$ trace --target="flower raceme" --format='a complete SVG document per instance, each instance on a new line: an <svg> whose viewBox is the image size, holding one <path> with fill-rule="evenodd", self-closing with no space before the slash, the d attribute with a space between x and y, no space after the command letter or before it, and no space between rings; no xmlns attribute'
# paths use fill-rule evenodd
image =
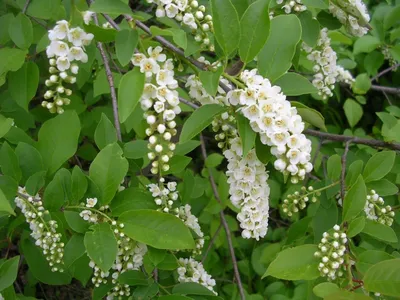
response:
<svg viewBox="0 0 400 300"><path fill-rule="evenodd" d="M50 77L45 83L49 88L44 95L45 101L42 102L42 106L47 108L52 113L58 113L60 114L64 112L63 106L69 104L71 100L66 97L72 94L71 89L64 87L64 83L72 84L76 82L76 76L79 70L78 62L86 63L88 58L84 47L89 45L94 37L92 33L86 33L81 27L70 28L68 21L62 20L56 23L58 24L51 30L49 30L48 35L50 42L49 46L47 46L46 53L49 59L50 67L49 69Z"/></svg>

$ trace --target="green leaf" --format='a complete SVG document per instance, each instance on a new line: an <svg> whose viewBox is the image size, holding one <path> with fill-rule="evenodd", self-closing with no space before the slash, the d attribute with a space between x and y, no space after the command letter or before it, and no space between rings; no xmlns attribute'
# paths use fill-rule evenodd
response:
<svg viewBox="0 0 400 300"><path fill-rule="evenodd" d="M312 280L320 276L318 269L318 265L319 261L313 254L319 249L316 245L307 244L283 250L279 253L277 257L269 266L266 272L262 278L264 278L267 276L272 276L280 279L289 280Z"/></svg>
<svg viewBox="0 0 400 300"><path fill-rule="evenodd" d="M128 161L122 156L123 150L116 144L110 144L103 148L89 167L89 176L97 186L99 188L100 194L99 203L102 205L108 204L114 196L118 189L128 170Z"/></svg>
<svg viewBox="0 0 400 300"><path fill-rule="evenodd" d="M347 99L344 104L343 108L347 119L349 123L350 127L354 127L360 120L363 114L363 109L360 104L352 99Z"/></svg>
<svg viewBox="0 0 400 300"><path fill-rule="evenodd" d="M155 204L154 199L148 191L134 187L128 188L118 193L110 204L110 208L113 216L119 216L125 212L133 210L148 209L157 209L157 205Z"/></svg>
<svg viewBox="0 0 400 300"><path fill-rule="evenodd" d="M36 64L32 62L28 62L21 68L15 72L11 72L8 76L9 82L8 86L11 96L16 103L23 108L28 111L28 105L31 100L35 95L39 82L39 70Z"/></svg>
<svg viewBox="0 0 400 300"><path fill-rule="evenodd" d="M146 157L148 152L149 152L148 145L148 141L144 140L135 140L124 144L124 156L129 159L138 159Z"/></svg>
<svg viewBox="0 0 400 300"><path fill-rule="evenodd" d="M357 181L351 186L350 190L346 193L345 198L343 202L343 222L348 221L357 216L364 208L366 200L367 193L365 184L362 176L359 174Z"/></svg>
<svg viewBox="0 0 400 300"><path fill-rule="evenodd" d="M313 17L311 12L307 10L298 15L300 21L302 26L302 39L308 46L313 47L316 45L320 32L320 26L318 21L314 18Z"/></svg>
<svg viewBox="0 0 400 300"><path fill-rule="evenodd" d="M0 211L8 213L11 215L15 216L15 214L14 210L11 206L9 201L7 199L2 190L0 190Z"/></svg>
<svg viewBox="0 0 400 300"><path fill-rule="evenodd" d="M143 272L135 270L129 270L119 275L118 280L121 284L127 284L131 286L141 285L145 286L149 284L149 281L143 273Z"/></svg>
<svg viewBox="0 0 400 300"><path fill-rule="evenodd" d="M261 50L268 38L270 26L269 9L270 0L259 0L252 3L247 9L242 17L240 21L241 34L239 46L239 53L241 60L245 63L252 61L258 54Z"/></svg>
<svg viewBox="0 0 400 300"><path fill-rule="evenodd" d="M322 28L326 27L330 30L334 30L338 29L342 27L342 25L338 19L327 12L323 10L317 14L317 19L320 24Z"/></svg>
<svg viewBox="0 0 400 300"><path fill-rule="evenodd" d="M369 76L371 76L376 75L380 67L383 65L384 61L384 55L380 52L376 51L372 51L374 52L368 53L365 57L364 62L364 66Z"/></svg>
<svg viewBox="0 0 400 300"><path fill-rule="evenodd" d="M65 169L60 169L55 175L53 179L47 186L44 192L43 197L43 201L44 205L48 210L53 211L57 211L64 205L69 202L71 193L71 175L69 171Z"/></svg>
<svg viewBox="0 0 400 300"><path fill-rule="evenodd" d="M215 296L215 294L211 291L202 285L198 283L192 282L183 282L185 283L180 283L174 286L172 290L173 295L174 294L195 295L202 295Z"/></svg>
<svg viewBox="0 0 400 300"><path fill-rule="evenodd" d="M166 256L167 253L166 250L162 249L157 249L152 247L148 247L148 254L150 261L154 264L152 265L156 266L163 261Z"/></svg>
<svg viewBox="0 0 400 300"><path fill-rule="evenodd" d="M216 95L219 85L219 80L223 70L222 66L215 71L200 71L199 74L199 78L204 88L207 92L209 95L214 96Z"/></svg>
<svg viewBox="0 0 400 300"><path fill-rule="evenodd" d="M359 74L356 78L355 82L353 83L352 88L353 92L359 94L363 95L367 93L371 87L371 82L369 77L368 74L364 73L363 74Z"/></svg>
<svg viewBox="0 0 400 300"><path fill-rule="evenodd" d="M19 164L18 158L12 149L7 142L4 142L0 150L0 163L2 174L5 175L9 176L16 180L18 183L22 177L22 173Z"/></svg>
<svg viewBox="0 0 400 300"><path fill-rule="evenodd" d="M396 234L392 228L386 225L370 220L366 220L366 223L364 228L362 232L371 236L378 240L388 243L397 243L398 240Z"/></svg>
<svg viewBox="0 0 400 300"><path fill-rule="evenodd" d="M247 155L250 150L254 148L255 142L256 134L251 127L248 119L241 114L237 114L236 116L238 129L240 138L241 140L243 152L243 158Z"/></svg>
<svg viewBox="0 0 400 300"><path fill-rule="evenodd" d="M347 172L345 180L347 186L351 186L355 183L358 178L359 174L363 173L362 172L363 166L364 164L362 160L357 160L350 165Z"/></svg>
<svg viewBox="0 0 400 300"><path fill-rule="evenodd" d="M365 217L363 216L359 216L361 217L356 218L349 222L347 233L347 235L349 238L353 237L357 235L364 229L365 225Z"/></svg>
<svg viewBox="0 0 400 300"><path fill-rule="evenodd" d="M49 176L52 174L58 169L70 158L74 155L77 149L81 127L79 119L75 111L67 111L47 121L41 126L38 136L38 141L37 148L41 154L45 167L48 171Z"/></svg>
<svg viewBox="0 0 400 300"><path fill-rule="evenodd" d="M3 263L0 266L0 291L4 290L5 289L13 284L17 277L18 270L20 258L20 256L15 256L12 258L7 260Z"/></svg>
<svg viewBox="0 0 400 300"><path fill-rule="evenodd" d="M324 131L328 131L327 130L325 126L325 120L321 113L316 110L310 108L303 104L299 102L294 101L290 101L292 106L297 108L297 113L301 116L303 121L309 123L309 124L321 129Z"/></svg>
<svg viewBox="0 0 400 300"><path fill-rule="evenodd" d="M122 66L126 66L130 61L133 55L135 49L138 43L139 37L137 30L129 30L125 29L118 32L117 33L115 42L116 54L118 60Z"/></svg>
<svg viewBox="0 0 400 300"><path fill-rule="evenodd" d="M33 39L33 31L32 24L29 18L23 13L20 13L12 20L8 29L11 40L15 43L16 46L22 49L28 49L32 43Z"/></svg>
<svg viewBox="0 0 400 300"><path fill-rule="evenodd" d="M259 135L256 136L255 145L255 149L257 157L263 164L266 164L270 162L273 158L273 157L270 151L270 146L264 145L261 141Z"/></svg>
<svg viewBox="0 0 400 300"><path fill-rule="evenodd" d="M2 115L0 115L0 138L1 138L8 133L12 126L14 122L14 120L10 118L7 118Z"/></svg>
<svg viewBox="0 0 400 300"><path fill-rule="evenodd" d="M357 39L356 40L354 44L353 51L355 55L361 53L367 53L371 52L381 45L381 44L380 40L376 37L371 35L366 35Z"/></svg>
<svg viewBox="0 0 400 300"><path fill-rule="evenodd" d="M138 103L143 92L145 81L145 74L141 73L139 68L135 68L122 76L120 83L118 91L118 105L120 122L125 122L132 113Z"/></svg>
<svg viewBox="0 0 400 300"><path fill-rule="evenodd" d="M304 77L296 73L289 72L285 74L275 81L275 85L281 87L283 93L287 96L296 96L300 95L307 94L317 93L318 91L310 81Z"/></svg>
<svg viewBox="0 0 400 300"><path fill-rule="evenodd" d="M33 17L46 20L51 19L55 20L59 20L60 9L61 10L63 10L63 7L61 5L61 1L57 0L34 0L36 1L31 1L29 5L27 10L27 14Z"/></svg>
<svg viewBox="0 0 400 300"><path fill-rule="evenodd" d="M94 135L94 139L99 149L103 149L106 146L113 143L117 142L117 137L115 127L104 113L102 113L100 121L97 126Z"/></svg>
<svg viewBox="0 0 400 300"><path fill-rule="evenodd" d="M114 14L118 15L123 14L128 14L128 15L132 14L130 7L126 4L119 0L96 0L90 7L90 11L92 11L98 13Z"/></svg>
<svg viewBox="0 0 400 300"><path fill-rule="evenodd" d="M336 284L329 282L324 282L317 285L313 288L313 291L315 295L321 298L325 298L327 296L336 292L340 290L340 289Z"/></svg>
<svg viewBox="0 0 400 300"><path fill-rule="evenodd" d="M396 297L400 297L400 259L394 259L390 260L383 261L371 267L366 273L363 279L364 283L364 288L368 291L372 292L381 293L385 295Z"/></svg>
<svg viewBox="0 0 400 300"><path fill-rule="evenodd" d="M393 195L397 194L399 190L397 186L388 180L386 179L382 179L376 181L368 182L367 185L368 190L375 190L381 197L386 196Z"/></svg>
<svg viewBox="0 0 400 300"><path fill-rule="evenodd" d="M84 29L87 33L91 33L94 35L94 39L97 41L107 43L114 42L116 38L117 31L113 29L107 29L91 24L86 25L85 23L84 27L83 25Z"/></svg>
<svg viewBox="0 0 400 300"><path fill-rule="evenodd" d="M224 159L224 156L218 153L213 153L209 155L208 155L205 161L205 163L206 167L211 168L216 167L221 164L221 163Z"/></svg>
<svg viewBox="0 0 400 300"><path fill-rule="evenodd" d="M169 249L173 250L188 249L193 249L195 246L191 233L187 226L178 218L172 215L152 210L135 210L126 212L120 215L119 220L121 222L125 225L123 232L132 239L151 246L158 249Z"/></svg>
<svg viewBox="0 0 400 300"><path fill-rule="evenodd" d="M258 68L261 75L268 78L272 83L288 71L292 64L292 60L295 54L297 45L301 38L302 31L299 19L294 15L280 15L272 19L270 29L270 33L267 41L258 56Z"/></svg>
<svg viewBox="0 0 400 300"><path fill-rule="evenodd" d="M199 109L195 110L191 116L186 120L183 126L179 141L180 145L190 140L198 134L208 126L212 121L216 115L220 114L225 111L224 107L217 104L210 104L199 107Z"/></svg>
<svg viewBox="0 0 400 300"><path fill-rule="evenodd" d="M87 232L90 226L90 223L84 220L79 214L79 212L73 211L64 211L64 216L70 228L74 231L79 233L83 233L83 234Z"/></svg>
<svg viewBox="0 0 400 300"><path fill-rule="evenodd" d="M324 0L304 0L302 1L304 5L310 8L328 9L329 6L328 5Z"/></svg>
<svg viewBox="0 0 400 300"><path fill-rule="evenodd" d="M85 194L88 187L88 183L86 177L82 171L78 166L75 166L72 172L71 181L72 179L72 185L71 189L73 200L75 200L75 203L78 203L79 200L83 198Z"/></svg>
<svg viewBox="0 0 400 300"><path fill-rule="evenodd" d="M26 182L25 187L27 191L30 195L36 195L44 186L45 185L46 171L39 171L28 178Z"/></svg>
<svg viewBox="0 0 400 300"><path fill-rule="evenodd" d="M85 255L86 250L84 244L84 236L75 234L74 233L66 245L65 247L64 254L64 262L66 267L69 268L75 262L84 255Z"/></svg>
<svg viewBox="0 0 400 300"><path fill-rule="evenodd" d="M373 299L368 296L363 294L352 292L350 292L346 290L341 290L337 292L336 292L325 297L324 300L371 300Z"/></svg>
<svg viewBox="0 0 400 300"><path fill-rule="evenodd" d="M375 154L369 159L364 169L363 176L365 178L365 182L375 181L381 179L389 173L393 166L395 160L396 154L394 151L383 151Z"/></svg>
<svg viewBox="0 0 400 300"><path fill-rule="evenodd" d="M211 5L213 20L214 32L215 38L221 48L226 56L228 56L234 52L239 45L239 38L232 38L240 36L240 23L238 14L235 8L230 0L211 0Z"/></svg>
<svg viewBox="0 0 400 300"><path fill-rule="evenodd" d="M25 57L27 53L27 51L14 48L9 48L5 47L0 49L0 75L7 73L9 71L16 71L20 68L21 68L25 60Z"/></svg>
<svg viewBox="0 0 400 300"><path fill-rule="evenodd" d="M181 29L177 28L173 28L163 29L160 28L155 26L151 26L150 29L152 35L157 36L172 36L174 42L180 47L184 49L188 48L187 47L187 39L186 32Z"/></svg>
<svg viewBox="0 0 400 300"><path fill-rule="evenodd" d="M356 267L358 272L359 271L361 274L365 274L370 267L382 261L387 260L394 259L395 257L383 251L373 250L366 250L359 255L357 259Z"/></svg>
<svg viewBox="0 0 400 300"><path fill-rule="evenodd" d="M400 18L400 5L398 5L392 9L385 15L384 20L384 28L385 32L387 30L398 23Z"/></svg>
<svg viewBox="0 0 400 300"><path fill-rule="evenodd" d="M335 154L335 155L330 156L327 162L327 168L328 178L332 180L333 181L337 181L340 177L342 169L341 161L341 157L339 155Z"/></svg>
<svg viewBox="0 0 400 300"><path fill-rule="evenodd" d="M44 167L42 158L38 150L34 147L24 142L20 142L15 149L15 153L18 159L19 164L22 172L22 177L25 181L31 176L36 173L40 171L44 171Z"/></svg>
<svg viewBox="0 0 400 300"><path fill-rule="evenodd" d="M91 226L91 231L86 232L84 239L84 244L88 255L96 264L103 272L107 272L112 266L114 262L117 255L118 249L117 241L114 235L113 231L111 227L108 223L102 223Z"/></svg>
<svg viewBox="0 0 400 300"><path fill-rule="evenodd" d="M185 156L174 155L169 161L170 169L167 171L163 172L164 175L178 173L184 171L188 164L191 162L192 158Z"/></svg>
<svg viewBox="0 0 400 300"><path fill-rule="evenodd" d="M171 271L172 270L176 270L179 266L178 262L175 256L171 253L167 253L163 261L158 264L157 267L158 269L163 270L167 270Z"/></svg>

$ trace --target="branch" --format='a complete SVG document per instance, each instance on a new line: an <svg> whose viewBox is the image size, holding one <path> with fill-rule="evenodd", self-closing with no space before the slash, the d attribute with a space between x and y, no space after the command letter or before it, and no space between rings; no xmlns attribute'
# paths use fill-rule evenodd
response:
<svg viewBox="0 0 400 300"><path fill-rule="evenodd" d="M235 277L238 287L241 299L243 300L247 299L245 297L244 290L242 284L238 267L234 249L231 236L231 233L224 214L223 210L221 210L220 213L221 222L224 228L226 235L229 249L233 265L234 273ZM213 177L211 168L206 168L208 169L209 177L215 199L221 204L218 191L217 186ZM204 139L202 135L200 135L201 147L202 157L205 162L207 158L206 146L205 145Z"/></svg>
<svg viewBox="0 0 400 300"><path fill-rule="evenodd" d="M110 89L110 95L111 93L113 111L114 123L116 129L117 137L119 141L122 141L121 131L118 113L118 105L116 92L114 82L114 80L111 69L110 70L109 60L106 54L102 43L97 41L96 45L100 52L104 65L106 74ZM96 14L93 15L93 16L95 24L98 26L98 19Z"/></svg>
<svg viewBox="0 0 400 300"><path fill-rule="evenodd" d="M389 87L376 85L371 85L371 89L373 90L385 92L393 94L400 94L400 88Z"/></svg>
<svg viewBox="0 0 400 300"><path fill-rule="evenodd" d="M391 71L399 67L400 65L400 63L396 64L382 71L372 78L371 81L372 82L378 79L382 76Z"/></svg>
<svg viewBox="0 0 400 300"><path fill-rule="evenodd" d="M26 12L30 3L31 0L26 0L26 1L22 10L22 13L25 14L26 14Z"/></svg>
<svg viewBox="0 0 400 300"><path fill-rule="evenodd" d="M348 140L345 145L345 149L343 154L341 158L341 165L342 165L340 181L340 189L341 187L340 194L341 198L343 203L345 195L345 183L346 167L346 163L347 155L349 150L350 144L352 141L353 140Z"/></svg>
<svg viewBox="0 0 400 300"><path fill-rule="evenodd" d="M222 227L222 223L220 223L220 224L213 236L205 252L201 261L203 264L205 260L206 259L208 254L212 247L215 242L216 238L217 238L220 231Z"/></svg>
<svg viewBox="0 0 400 300"><path fill-rule="evenodd" d="M344 142L351 141L351 143L357 144L361 144L366 145L377 148L386 148L398 151L400 151L400 144L396 143L393 143L385 142L381 140L362 138L342 135L322 132L316 130L308 129L307 129L303 132L306 134L324 139L331 140L331 141Z"/></svg>

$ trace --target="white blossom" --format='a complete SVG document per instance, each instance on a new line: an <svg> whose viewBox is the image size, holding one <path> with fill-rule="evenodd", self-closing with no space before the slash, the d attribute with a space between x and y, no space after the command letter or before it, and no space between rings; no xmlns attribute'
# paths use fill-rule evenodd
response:
<svg viewBox="0 0 400 300"><path fill-rule="evenodd" d="M177 270L179 276L178 281L182 283L187 282L193 282L198 283L204 286L215 294L218 295L213 289L216 283L214 279L206 272L201 262L198 262L191 257L189 258L180 258L179 263L180 267Z"/></svg>
<svg viewBox="0 0 400 300"><path fill-rule="evenodd" d="M385 207L385 202L382 197L377 194L375 190L371 190L367 196L366 202L364 207L364 211L366 215L367 219L372 220L385 225L390 226L393 224L393 219L396 214L392 210L391 206L387 205Z"/></svg>

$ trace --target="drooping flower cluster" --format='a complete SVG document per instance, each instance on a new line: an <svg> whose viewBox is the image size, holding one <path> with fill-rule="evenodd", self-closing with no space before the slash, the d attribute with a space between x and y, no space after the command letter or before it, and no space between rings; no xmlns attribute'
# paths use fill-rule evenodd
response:
<svg viewBox="0 0 400 300"><path fill-rule="evenodd" d="M81 27L70 28L69 23L65 20L60 20L52 30L49 30L48 36L51 44L47 46L46 53L49 59L50 66L49 71L51 75L49 79L45 81L46 86L50 88L45 92L44 97L45 101L42 102L42 106L47 108L52 113L58 113L60 114L64 112L63 106L70 104L70 99L66 97L72 94L71 89L64 87L64 83L72 84L76 82L76 75L80 69L76 62L80 62L84 63L88 61L88 57L85 51L84 47L90 44L94 36L92 33L86 33Z"/></svg>
<svg viewBox="0 0 400 300"><path fill-rule="evenodd" d="M210 51L214 51L214 45L210 44L210 39L207 33L213 30L212 16L208 14L206 16L205 13L206 9L204 5L199 5L198 0L147 0L148 3L153 3L157 4L156 16L159 18L162 17L168 17L184 24L190 28L195 36L195 40L198 42L202 42L202 46L209 49Z"/></svg>
<svg viewBox="0 0 400 300"><path fill-rule="evenodd" d="M239 220L243 238L254 238L258 240L266 235L268 228L269 206L269 196L270 190L267 183L268 175L263 164L258 160L254 148L244 157L240 138L238 137L230 140L230 148L224 152L224 156L228 159L227 174L228 178L230 199L233 205L241 209L236 218Z"/></svg>
<svg viewBox="0 0 400 300"><path fill-rule="evenodd" d="M177 270L178 274L179 274L178 281L183 283L184 282L193 282L198 283L204 286L208 289L213 292L217 295L213 288L216 284L215 280L206 272L201 262L197 262L197 261L190 257L191 258L180 258L179 261L180 266Z"/></svg>
<svg viewBox="0 0 400 300"><path fill-rule="evenodd" d="M282 7L284 10L286 14L290 14L292 11L293 10L295 12L301 12L307 10L307 8L302 2L302 0L276 0L277 5L278 4L282 4L284 1L285 3Z"/></svg>
<svg viewBox="0 0 400 300"><path fill-rule="evenodd" d="M332 91L336 82L341 82L352 83L354 80L350 73L337 65L337 56L335 51L330 47L330 39L328 36L328 28L323 28L320 32L320 36L314 49L303 42L302 48L308 54L307 59L315 63L313 70L315 73L312 83L318 90L318 94L325 99L334 95Z"/></svg>
<svg viewBox="0 0 400 300"><path fill-rule="evenodd" d="M130 296L130 289L129 285L119 283L117 279L123 273L130 270L138 270L143 264L143 258L147 251L147 247L146 245L133 240L125 235L122 231L124 224L123 224L104 216L108 214L108 206L102 206L98 211L94 208L97 203L97 198L86 198L86 204L82 203L80 206L88 208L81 211L80 216L85 220L93 223L104 222L108 222L111 226L118 245L118 252L111 270L107 271L103 271L96 265L94 261L90 261L89 265L94 271L92 282L97 288L102 284L106 284L110 278L113 285L111 292L109 292L108 299L113 299L114 296Z"/></svg>
<svg viewBox="0 0 400 300"><path fill-rule="evenodd" d="M183 221L188 228L189 228L196 234L197 238L195 241L196 243L196 249L194 250L194 254L200 254L202 249L204 245L204 233L203 233L199 224L198 218L194 215L192 214L190 205L186 204L187 205L181 206L179 207L177 216Z"/></svg>
<svg viewBox="0 0 400 300"><path fill-rule="evenodd" d="M347 31L351 34L355 36L362 36L366 34L369 30L367 26L368 22L370 21L370 17L368 13L366 5L364 4L362 0L330 0L329 3L329 10L345 27Z"/></svg>
<svg viewBox="0 0 400 300"><path fill-rule="evenodd" d="M24 215L32 233L31 234L35 241L35 245L41 248L46 259L53 272L63 272L63 266L64 244L61 240L61 234L57 232L58 225L57 222L49 218L49 213L43 206L43 204L39 195L32 196L28 194L24 187L18 187L18 193L15 202L16 206L19 207Z"/></svg>
<svg viewBox="0 0 400 300"><path fill-rule="evenodd" d="M165 185L165 180L164 178L160 178L158 184L150 184L147 186L153 197L156 204L157 205L161 207L161 210L167 213L171 210L174 203L178 198L177 183L175 182L169 182Z"/></svg>
<svg viewBox="0 0 400 300"><path fill-rule="evenodd" d="M367 200L364 209L367 219L375 221L385 225L390 226L393 224L393 219L395 214L392 210L391 206L387 205L385 207L385 203L383 198L378 195L375 190L371 190L367 196Z"/></svg>
<svg viewBox="0 0 400 300"><path fill-rule="evenodd" d="M253 130L260 134L260 139L262 143L272 147L271 152L277 159L274 163L275 168L287 175L291 175L291 181L295 183L304 178L306 174L312 170L312 164L310 163L311 141L306 138L302 132L305 126L300 115L297 114L296 108L291 106L290 102L286 100L286 96L282 93L280 87L271 85L270 81L259 75L256 69L250 71L246 70L241 73L240 77L246 86L242 89L236 89L229 92L227 96L231 105L240 106L240 110L244 116L248 119Z"/></svg>
<svg viewBox="0 0 400 300"><path fill-rule="evenodd" d="M311 186L310 185L307 189L304 185L302 188L301 186L300 192L296 191L295 193L291 194L288 195L286 199L283 200L282 209L283 213L287 214L290 217L295 213L305 208L310 199L313 204L317 201L317 197L315 197L320 195L320 193L314 191L313 187Z"/></svg>
<svg viewBox="0 0 400 300"><path fill-rule="evenodd" d="M165 54L161 53L163 49L158 46L154 48L150 46L147 51L149 57L141 53L135 53L131 61L134 65L140 67L140 71L146 75L146 82L141 99L141 108L145 111L144 116L149 126L146 130L146 133L149 137L149 150L148 157L153 161L151 171L155 175L164 171L168 171L170 167L168 163L175 149L175 145L170 139L177 134L176 125L175 118L180 112L178 92L175 90L178 86L177 82L174 78L174 66L171 59L167 59Z"/></svg>
<svg viewBox="0 0 400 300"><path fill-rule="evenodd" d="M318 267L322 277L328 277L329 280L334 280L338 277L342 277L347 267L344 264L344 257L346 250L347 237L345 233L341 229L339 225L335 225L332 230L323 233L323 237L320 244L318 245L319 251L315 252L315 256L321 258L321 262Z"/></svg>

